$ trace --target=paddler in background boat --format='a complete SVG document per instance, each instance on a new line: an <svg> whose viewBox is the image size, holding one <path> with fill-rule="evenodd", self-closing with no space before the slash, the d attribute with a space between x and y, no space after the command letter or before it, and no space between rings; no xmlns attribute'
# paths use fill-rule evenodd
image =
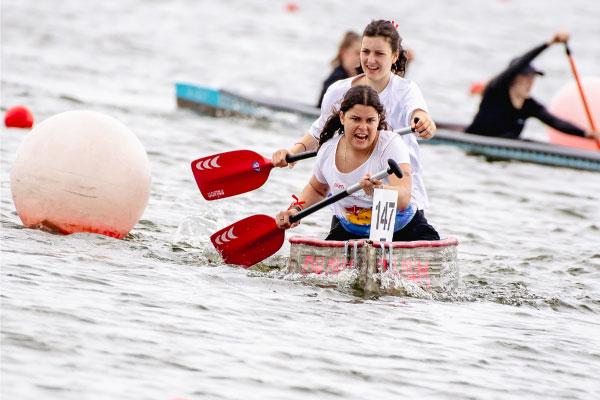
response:
<svg viewBox="0 0 600 400"><path fill-rule="evenodd" d="M553 115L540 103L531 96L531 92L536 76L543 76L543 73L529 63L551 45L558 43L566 43L570 36L568 32L557 32L550 41L538 46L521 56L512 60L507 69L492 79L485 87L479 109L472 123L464 130L468 133L489 136L518 139L524 127L527 118L534 117L562 132L572 135L593 138L600 141L600 133L596 131L587 131Z"/></svg>
<svg viewBox="0 0 600 400"><path fill-rule="evenodd" d="M321 107L324 95L331 84L340 80L355 76L359 73L363 73L360 63L361 37L353 31L347 31L344 35L340 43L336 57L331 62L331 66L335 68L325 80L318 100L317 107ZM405 71L410 62L414 57L414 52L410 49L406 49L406 53L407 61L405 67Z"/></svg>
<svg viewBox="0 0 600 400"><path fill-rule="evenodd" d="M422 176L422 164L416 136L427 139L432 137L437 127L428 113L426 103L418 86L413 82L403 78L407 57L401 45L402 40L393 21L377 20L367 24L362 36L360 62L364 73L355 77L337 81L328 88L324 97L320 116L312 125L307 133L289 149L282 149L275 152L272 157L273 166L282 167L289 165L285 160L286 154L295 154L316 148L319 142L319 138L333 107L338 108L346 92L352 87L359 85L366 85L375 89L379 94L380 99L386 110L387 121L391 129L397 129L411 125L416 130L416 135L405 135L401 138L409 149L412 178L412 195L418 210L424 210L430 205Z"/></svg>
<svg viewBox="0 0 600 400"><path fill-rule="evenodd" d="M334 69L323 83L323 87L318 102L317 107L321 107L322 101L326 91L330 85L339 80L349 78L357 75L360 64L360 55L361 43L360 36L351 30L345 33L339 47L336 57L331 61L331 65Z"/></svg>
<svg viewBox="0 0 600 400"><path fill-rule="evenodd" d="M278 227L287 229L298 224L290 224L289 217L325 198L328 192L344 190L358 181L363 189L333 204L334 222L326 240L349 240L369 237L371 216L372 198L375 187L398 191L397 200L398 208L395 219L393 241L440 240L439 235L433 227L427 223L422 210L419 210L412 195L412 181L409 150L406 144L396 133L389 131L384 107L375 89L365 85L351 87L345 94L338 110L334 109L328 116L319 137L319 148L313 174L297 201L287 210L277 214L276 219ZM370 181L371 173L386 168L388 158L395 159L403 173L402 179L392 175L382 180Z"/></svg>

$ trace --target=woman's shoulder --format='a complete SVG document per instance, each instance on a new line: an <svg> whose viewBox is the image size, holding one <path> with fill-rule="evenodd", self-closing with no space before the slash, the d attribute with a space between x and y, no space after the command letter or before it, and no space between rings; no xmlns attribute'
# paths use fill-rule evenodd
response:
<svg viewBox="0 0 600 400"><path fill-rule="evenodd" d="M378 141L381 149L384 149L391 145L396 146L403 147L407 147L406 143L402 139L400 135L390 130L380 130L379 133L379 139Z"/></svg>
<svg viewBox="0 0 600 400"><path fill-rule="evenodd" d="M417 88L418 90L418 86L415 81L396 75L397 74L392 74L392 79L391 77L392 84L395 90L411 90Z"/></svg>
<svg viewBox="0 0 600 400"><path fill-rule="evenodd" d="M328 90L330 90L333 92L341 94L342 98L345 93L345 92L351 88L353 77L348 77L350 78L340 79L336 81L331 84Z"/></svg>
<svg viewBox="0 0 600 400"><path fill-rule="evenodd" d="M388 109L389 107L388 113L393 113L393 109L398 107L403 108L405 98L417 95L421 93L415 82L393 74L387 89L382 94L381 92L380 97Z"/></svg>
<svg viewBox="0 0 600 400"><path fill-rule="evenodd" d="M384 142L388 142L395 139L400 139L400 136L396 133L391 130L390 130L384 129L386 130L380 130L379 133L379 141Z"/></svg>
<svg viewBox="0 0 600 400"><path fill-rule="evenodd" d="M331 106L335 105L341 102L346 92L350 89L351 85L352 77L344 79L338 80L330 84L325 93L322 101L322 105L326 105L325 109L328 115L330 111Z"/></svg>
<svg viewBox="0 0 600 400"><path fill-rule="evenodd" d="M318 155L323 155L326 153L330 152L332 148L335 149L339 140L341 135L337 132L334 136L321 145L318 151Z"/></svg>

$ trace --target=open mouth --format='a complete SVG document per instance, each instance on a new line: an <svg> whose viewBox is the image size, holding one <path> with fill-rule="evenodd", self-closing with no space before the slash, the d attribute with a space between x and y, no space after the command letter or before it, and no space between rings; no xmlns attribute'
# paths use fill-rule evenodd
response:
<svg viewBox="0 0 600 400"><path fill-rule="evenodd" d="M368 139L368 135L366 134L355 134L353 135L354 141L358 144L362 144L366 143Z"/></svg>

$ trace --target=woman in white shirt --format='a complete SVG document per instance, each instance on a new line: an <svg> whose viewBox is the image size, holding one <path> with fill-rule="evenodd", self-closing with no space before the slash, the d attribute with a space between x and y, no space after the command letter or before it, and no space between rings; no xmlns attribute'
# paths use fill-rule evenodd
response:
<svg viewBox="0 0 600 400"><path fill-rule="evenodd" d="M313 175L298 200L288 210L278 213L276 218L278 226L285 230L298 224L289 223L289 217L325 198L329 192L336 192L347 188L358 181L363 189L333 204L334 220L331 231L325 240L349 240L369 237L371 215L372 197L375 186L396 191L398 208L395 219L394 241L430 240L438 240L439 236L433 227L428 224L422 212L418 208L412 192L412 178L409 149L398 135L388 130L389 126L386 121L386 113L376 91L369 86L361 85L352 88L347 91L340 105L339 111L335 110L329 115L319 136L319 148ZM370 181L371 173L387 168L387 162L389 158L395 159L403 173L402 179L392 175L382 180Z"/></svg>
<svg viewBox="0 0 600 400"><path fill-rule="evenodd" d="M336 82L329 87L323 99L320 116L301 139L290 148L276 151L272 156L274 166L283 167L287 165L286 155L314 149L318 143L320 133L333 108L338 108L346 92L352 87L365 84L376 90L385 109L389 128L395 129L412 126L419 137L427 139L432 137L436 129L435 124L429 116L427 106L420 90L414 82L403 78L407 57L401 45L402 40L392 21L376 20L367 25L362 36L360 59L363 74ZM429 202L422 176L422 164L416 135L406 135L401 138L408 147L412 172L412 189L418 210L428 209Z"/></svg>

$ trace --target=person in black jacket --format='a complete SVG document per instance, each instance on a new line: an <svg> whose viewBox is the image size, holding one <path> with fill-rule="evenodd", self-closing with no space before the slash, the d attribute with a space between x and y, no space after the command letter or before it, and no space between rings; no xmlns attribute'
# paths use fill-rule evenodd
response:
<svg viewBox="0 0 600 400"><path fill-rule="evenodd" d="M557 43L566 43L571 35L565 32L557 32L550 41L534 48L520 57L513 59L507 69L492 79L485 87L479 109L472 122L465 130L466 132L480 135L518 139L524 127L526 119L533 116L548 125L562 132L577 136L592 138L600 141L600 133L596 131L587 131L553 115L540 103L531 96L531 90L536 76L543 76L543 73L530 64L532 60L551 45Z"/></svg>
<svg viewBox="0 0 600 400"><path fill-rule="evenodd" d="M335 68L324 82L323 87L318 102L317 107L320 107L325 93L330 85L339 80L348 78L357 75L357 70L360 66L360 60L359 56L361 47L361 37L356 33L352 31L345 32L345 34L339 46L337 56L331 61L331 65Z"/></svg>

